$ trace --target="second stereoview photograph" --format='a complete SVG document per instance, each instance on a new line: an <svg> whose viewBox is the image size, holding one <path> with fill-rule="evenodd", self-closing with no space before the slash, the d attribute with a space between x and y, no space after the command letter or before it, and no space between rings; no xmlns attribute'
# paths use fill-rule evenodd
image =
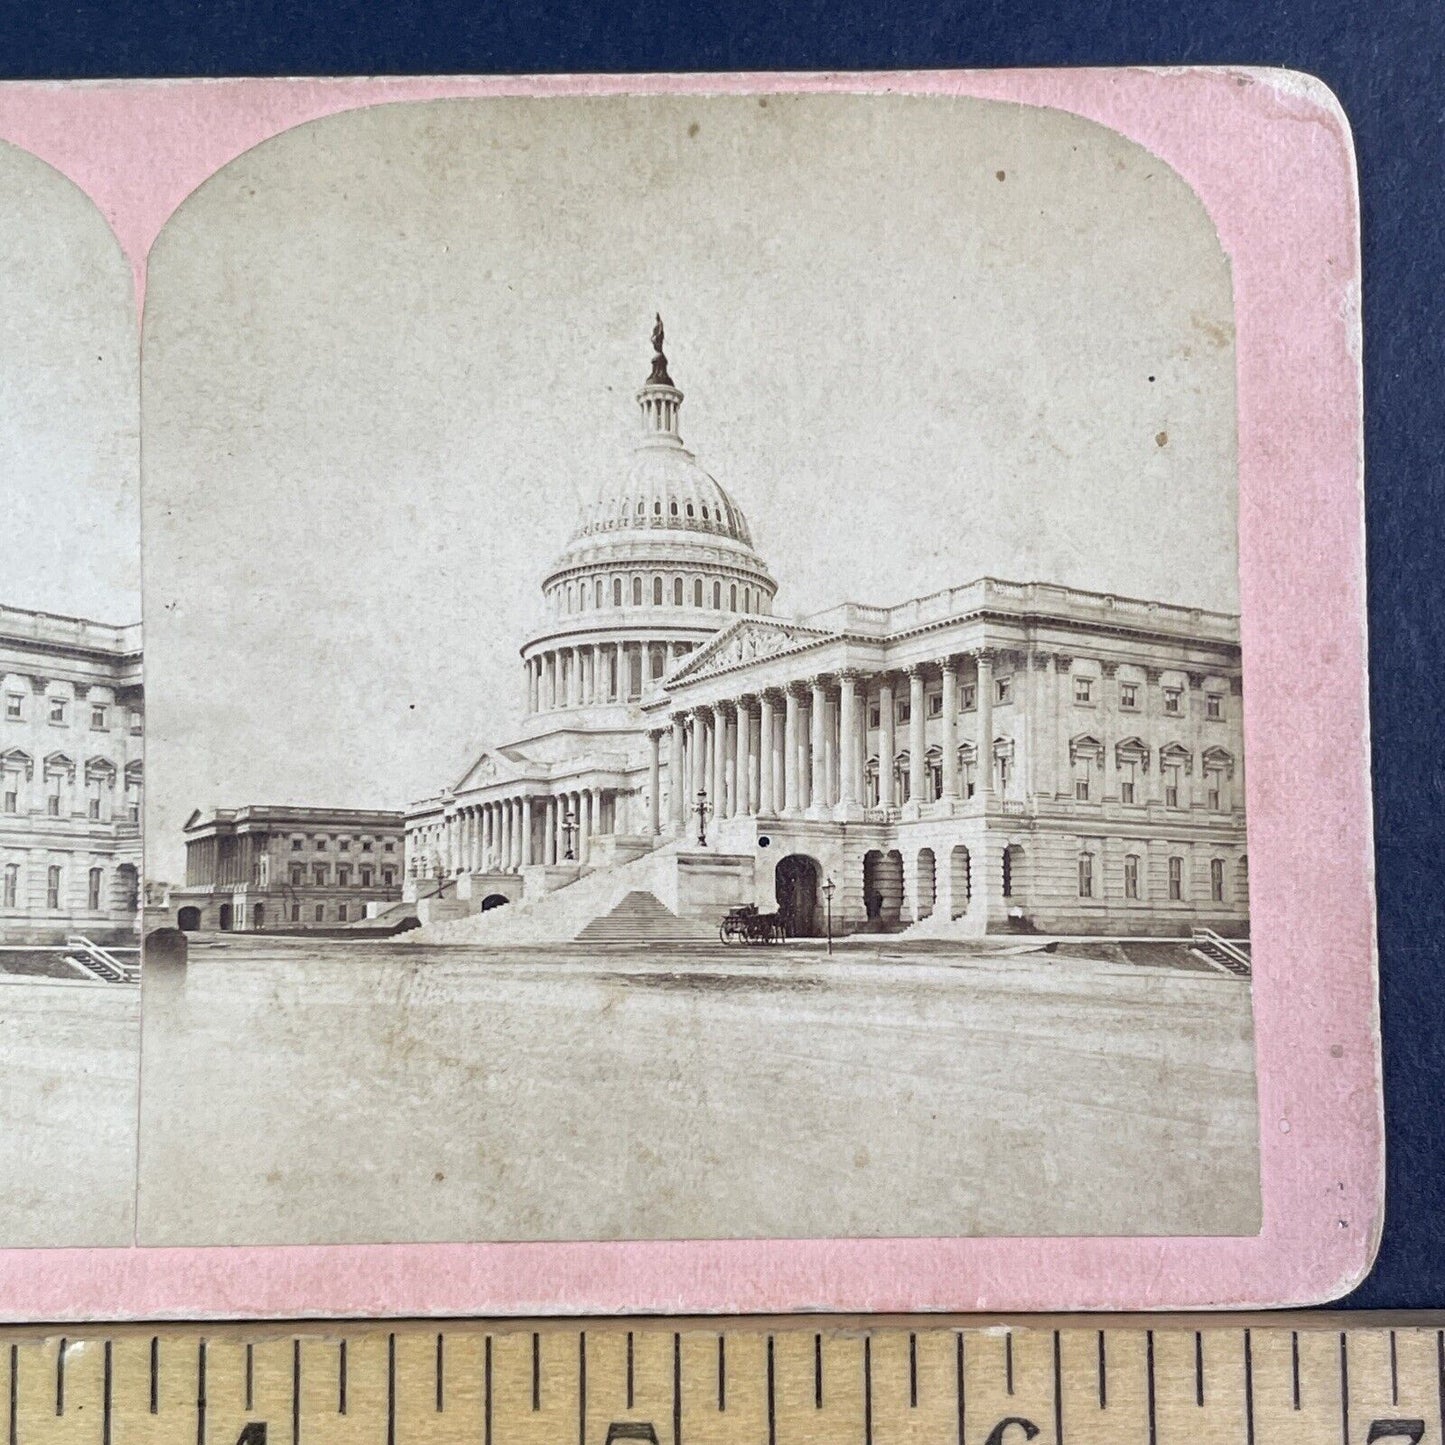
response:
<svg viewBox="0 0 1445 1445"><path fill-rule="evenodd" d="M1238 583L1234 316L1230 266L1205 208L1167 164L1113 131L1063 112L987 101L878 95L468 99L359 109L282 133L226 165L179 206L149 257L141 383L149 721L138 1241L163 1245L870 1236L1254 1234L1260 1224Z"/></svg>

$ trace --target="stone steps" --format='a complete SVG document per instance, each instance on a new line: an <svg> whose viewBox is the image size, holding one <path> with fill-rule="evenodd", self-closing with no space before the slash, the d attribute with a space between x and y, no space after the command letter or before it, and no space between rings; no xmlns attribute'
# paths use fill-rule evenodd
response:
<svg viewBox="0 0 1445 1445"><path fill-rule="evenodd" d="M700 920L682 919L673 914L650 892L635 890L625 895L610 912L591 921L576 936L576 942L590 944L675 944L717 941L717 929Z"/></svg>

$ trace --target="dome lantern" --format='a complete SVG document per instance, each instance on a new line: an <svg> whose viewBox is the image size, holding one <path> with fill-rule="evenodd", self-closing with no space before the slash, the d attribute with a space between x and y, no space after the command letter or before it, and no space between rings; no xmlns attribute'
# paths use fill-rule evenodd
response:
<svg viewBox="0 0 1445 1445"><path fill-rule="evenodd" d="M664 329L661 317L657 313L651 339L654 351L651 373L647 382L636 396L642 415L644 441L681 447L682 443L678 427L678 415L684 395L673 383L667 368L667 359L663 351Z"/></svg>

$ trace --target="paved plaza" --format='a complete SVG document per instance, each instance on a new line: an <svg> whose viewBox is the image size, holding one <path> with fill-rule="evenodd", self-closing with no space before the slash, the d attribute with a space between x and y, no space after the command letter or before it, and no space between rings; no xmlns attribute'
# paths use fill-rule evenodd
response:
<svg viewBox="0 0 1445 1445"><path fill-rule="evenodd" d="M1258 1228L1257 1133L1249 985L1205 968L1119 961L1106 944L1049 953L869 941L825 959L820 948L490 952L409 944L231 936L192 942L187 964L147 964L138 1230L144 1244L859 1235L1252 1233Z"/></svg>

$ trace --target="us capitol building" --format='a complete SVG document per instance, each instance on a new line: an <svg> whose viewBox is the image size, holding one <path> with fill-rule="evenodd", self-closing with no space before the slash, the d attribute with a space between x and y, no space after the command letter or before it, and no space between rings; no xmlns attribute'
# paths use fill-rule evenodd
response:
<svg viewBox="0 0 1445 1445"><path fill-rule="evenodd" d="M835 931L895 930L960 937L1005 931L1126 936L1248 932L1239 624L1237 616L1050 585L984 578L888 607L846 603L795 621L771 615L777 585L736 502L684 446L678 424L683 395L670 378L659 319L651 375L637 395L642 430L628 470L604 481L543 583L546 621L520 649L527 716L517 738L485 750L452 786L406 811L406 887L432 938L504 942L606 937L606 919L644 899L654 915L711 924L738 902L781 912L792 935L821 932L827 906Z"/></svg>

